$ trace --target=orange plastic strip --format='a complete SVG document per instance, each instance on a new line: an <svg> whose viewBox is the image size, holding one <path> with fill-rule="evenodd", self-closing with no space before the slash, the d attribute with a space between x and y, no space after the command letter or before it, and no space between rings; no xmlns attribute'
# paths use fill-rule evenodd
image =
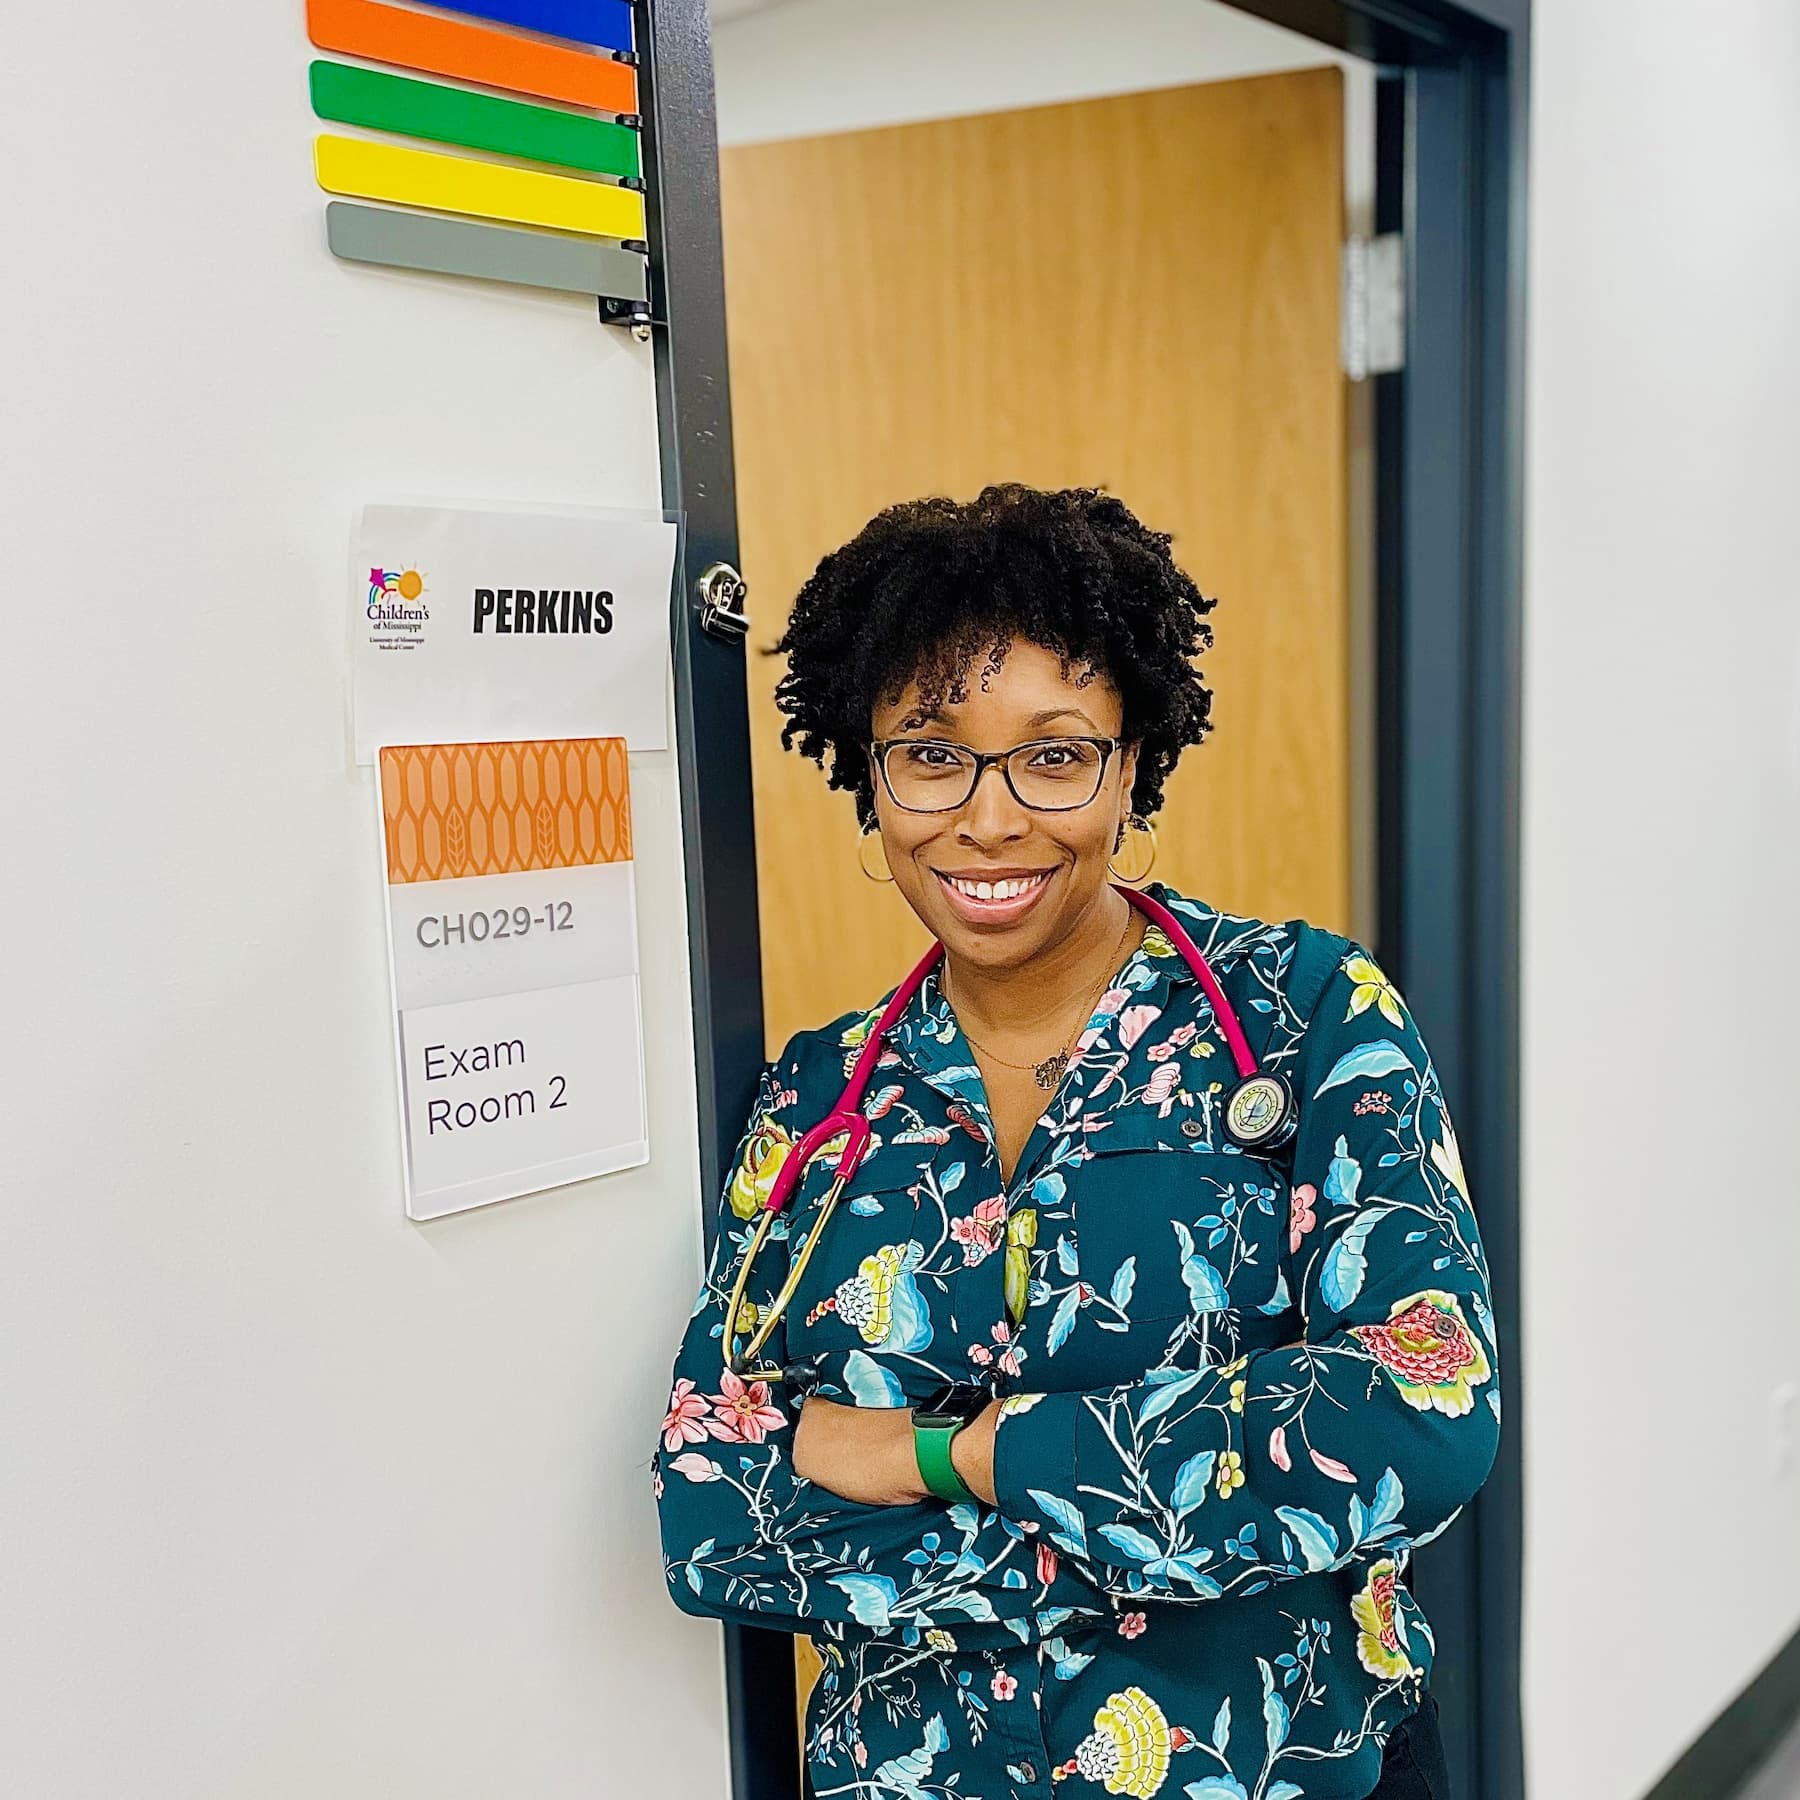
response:
<svg viewBox="0 0 1800 1800"><path fill-rule="evenodd" d="M626 740L601 738L384 748L379 753L389 883L396 884L601 864L633 859Z"/></svg>
<svg viewBox="0 0 1800 1800"><path fill-rule="evenodd" d="M366 0L307 0L308 36L321 49L619 114L638 113L636 70L605 55L582 51Z"/></svg>

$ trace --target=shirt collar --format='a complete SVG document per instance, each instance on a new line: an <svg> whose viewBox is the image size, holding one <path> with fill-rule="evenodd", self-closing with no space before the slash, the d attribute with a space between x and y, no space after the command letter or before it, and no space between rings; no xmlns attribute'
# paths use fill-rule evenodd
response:
<svg viewBox="0 0 1800 1800"><path fill-rule="evenodd" d="M986 1129L989 1123L973 1052L940 988L941 963L927 978L890 1033L889 1045L913 1071ZM1125 1005L1141 1003L1164 1005L1170 988L1198 982L1191 966L1153 922L1098 1007L1096 1031L1106 1031ZM1253 918L1228 913L1197 898L1183 896L1164 883L1151 883L1143 890L1172 911L1218 975L1275 928Z"/></svg>

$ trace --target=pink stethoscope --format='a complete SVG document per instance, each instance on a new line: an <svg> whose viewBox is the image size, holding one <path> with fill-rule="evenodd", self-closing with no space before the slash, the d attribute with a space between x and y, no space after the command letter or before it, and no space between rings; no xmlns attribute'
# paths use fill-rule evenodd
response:
<svg viewBox="0 0 1800 1800"><path fill-rule="evenodd" d="M782 1163L762 1208L734 1285L726 1313L724 1337L729 1368L743 1380L784 1380L784 1369L752 1364L784 1315L839 1197L869 1151L872 1129L861 1102L881 1055L883 1042L945 952L942 943L934 943L893 994L867 1036L834 1108L799 1139ZM1281 1148L1293 1137L1298 1122L1293 1093L1283 1076L1260 1070L1236 1014L1203 954L1167 907L1141 891L1118 885L1115 889L1159 928L1199 979L1227 1041L1239 1079L1224 1105L1225 1132L1243 1149L1265 1151ZM742 1350L734 1350L749 1275L771 1227L796 1190L810 1162L840 1137L844 1140L830 1186L820 1202L818 1221L768 1309L758 1309L753 1331Z"/></svg>

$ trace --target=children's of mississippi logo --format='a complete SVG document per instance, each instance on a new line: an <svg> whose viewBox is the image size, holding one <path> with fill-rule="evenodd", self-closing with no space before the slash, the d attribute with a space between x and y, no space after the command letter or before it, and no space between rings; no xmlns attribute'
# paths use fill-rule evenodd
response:
<svg viewBox="0 0 1800 1800"><path fill-rule="evenodd" d="M422 603L426 589L423 575L413 567L391 570L376 566L370 568L367 617L378 634L387 632L418 634L429 617L429 609Z"/></svg>

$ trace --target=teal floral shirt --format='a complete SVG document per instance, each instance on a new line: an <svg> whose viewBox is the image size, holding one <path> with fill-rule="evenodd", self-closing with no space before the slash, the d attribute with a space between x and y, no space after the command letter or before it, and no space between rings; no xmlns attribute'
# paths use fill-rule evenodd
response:
<svg viewBox="0 0 1800 1800"><path fill-rule="evenodd" d="M1286 1074L1300 1104L1298 1136L1267 1161L1237 1149L1220 1125L1236 1069L1203 988L1154 925L1101 1000L1011 1177L1003 1183L979 1071L935 978L926 981L891 1035L863 1105L876 1135L764 1355L810 1363L830 1398L863 1406L907 1407L947 1380L998 1377L997 1504L858 1505L795 1476L790 1455L798 1400L784 1384L743 1383L723 1368L723 1315L755 1213L793 1143L832 1106L875 1012L796 1036L766 1071L722 1207L716 1249L679 1351L654 1474L671 1597L688 1613L811 1635L825 1663L807 1706L805 1756L816 1795L864 1800L1045 1800L1103 1794L1217 1800L1355 1800L1376 1786L1384 1740L1417 1703L1432 1664L1433 1633L1405 1584L1410 1550L1441 1532L1487 1477L1500 1431L1495 1336L1482 1251L1439 1078L1402 998L1362 946L1304 922L1270 923L1223 912L1155 885L1209 959L1263 1067ZM766 1306L815 1216L835 1156L816 1158L753 1273L750 1301Z"/></svg>

